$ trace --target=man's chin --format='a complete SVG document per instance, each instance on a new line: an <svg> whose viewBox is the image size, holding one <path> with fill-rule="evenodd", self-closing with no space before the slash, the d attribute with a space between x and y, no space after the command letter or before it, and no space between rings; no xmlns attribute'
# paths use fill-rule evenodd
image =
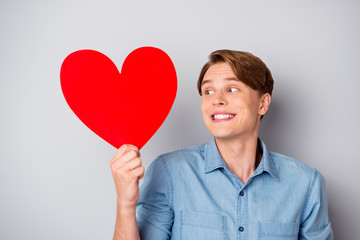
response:
<svg viewBox="0 0 360 240"><path fill-rule="evenodd" d="M212 134L212 135L215 139L224 140L230 140L235 138L236 137L231 134L227 132L214 132L210 134Z"/></svg>

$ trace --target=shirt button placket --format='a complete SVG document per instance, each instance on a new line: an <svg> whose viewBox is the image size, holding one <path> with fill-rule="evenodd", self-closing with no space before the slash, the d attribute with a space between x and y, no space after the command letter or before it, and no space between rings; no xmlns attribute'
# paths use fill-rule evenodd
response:
<svg viewBox="0 0 360 240"><path fill-rule="evenodd" d="M247 231L245 231L245 227L249 224L247 224L248 220L248 208L247 197L245 194L245 190L244 192L243 190L238 193L238 217L237 215L238 222L237 220L238 226L238 234L237 239L247 239L248 237Z"/></svg>

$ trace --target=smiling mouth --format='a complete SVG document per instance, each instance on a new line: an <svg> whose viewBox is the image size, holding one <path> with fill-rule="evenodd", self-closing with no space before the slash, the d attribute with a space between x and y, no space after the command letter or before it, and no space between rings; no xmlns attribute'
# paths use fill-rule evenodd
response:
<svg viewBox="0 0 360 240"><path fill-rule="evenodd" d="M235 117L235 114L213 114L215 115L211 115L211 119L214 120L226 120L231 119Z"/></svg>

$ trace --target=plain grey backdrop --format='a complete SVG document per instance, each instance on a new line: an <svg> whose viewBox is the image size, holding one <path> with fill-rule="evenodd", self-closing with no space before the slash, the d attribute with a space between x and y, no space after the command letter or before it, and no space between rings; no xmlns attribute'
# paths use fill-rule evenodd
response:
<svg viewBox="0 0 360 240"><path fill-rule="evenodd" d="M59 75L61 63L68 54L79 49L94 49L106 54L120 68L125 57L134 49L144 46L153 46L163 49L173 60L178 75L178 94L171 112L161 128L142 150L142 158L146 168L158 154L209 141L210 136L203 122L200 110L200 98L196 90L197 77L210 52L224 48L248 51L260 57L272 71L275 84L270 110L263 120L260 135L270 149L295 158L316 168L325 176L329 203L329 210L336 239L356 239L360 236L358 219L360 215L359 168L359 119L360 19L360 2L347 0L305 1L274 0L236 1L186 1L119 1L91 1L61 0L49 1L1 0L0 5L0 179L0 239L8 240L19 239L112 239L116 209L116 195L109 164L116 150L84 126L67 105L61 92Z"/></svg>

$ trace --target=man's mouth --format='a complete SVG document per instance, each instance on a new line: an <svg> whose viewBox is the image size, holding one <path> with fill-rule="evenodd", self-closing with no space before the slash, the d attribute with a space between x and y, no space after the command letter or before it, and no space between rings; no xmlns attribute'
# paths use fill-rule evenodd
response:
<svg viewBox="0 0 360 240"><path fill-rule="evenodd" d="M211 114L211 119L214 120L224 120L231 119L235 117L235 114L213 114L212 116Z"/></svg>

